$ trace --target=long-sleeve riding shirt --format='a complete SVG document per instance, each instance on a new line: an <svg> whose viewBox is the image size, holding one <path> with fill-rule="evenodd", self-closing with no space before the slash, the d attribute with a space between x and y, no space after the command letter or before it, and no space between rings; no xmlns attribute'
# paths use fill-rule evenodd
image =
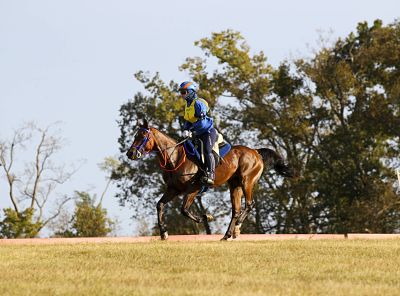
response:
<svg viewBox="0 0 400 296"><path fill-rule="evenodd" d="M208 117L207 113L209 109L208 104L204 99L199 98L195 98L195 99L191 101L187 101L187 103L185 106L185 112L184 117L185 121L184 125L184 129L193 131L195 135L201 135L207 132L213 128L213 122L212 118Z"/></svg>

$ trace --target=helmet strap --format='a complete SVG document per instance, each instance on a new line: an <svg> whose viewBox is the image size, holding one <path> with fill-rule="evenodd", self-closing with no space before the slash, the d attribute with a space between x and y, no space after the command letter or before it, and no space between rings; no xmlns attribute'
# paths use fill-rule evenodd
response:
<svg viewBox="0 0 400 296"><path fill-rule="evenodd" d="M197 96L197 93L195 91L191 90L189 90L187 95L185 96L185 100L189 102L193 101Z"/></svg>

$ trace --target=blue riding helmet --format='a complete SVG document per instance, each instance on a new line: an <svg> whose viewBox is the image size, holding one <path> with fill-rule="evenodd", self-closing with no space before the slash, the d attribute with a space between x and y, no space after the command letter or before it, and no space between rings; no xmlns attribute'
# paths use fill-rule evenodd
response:
<svg viewBox="0 0 400 296"><path fill-rule="evenodd" d="M180 84L179 90L180 94L184 97L185 100L190 101L191 101L197 97L197 87L193 82L189 81L185 81Z"/></svg>

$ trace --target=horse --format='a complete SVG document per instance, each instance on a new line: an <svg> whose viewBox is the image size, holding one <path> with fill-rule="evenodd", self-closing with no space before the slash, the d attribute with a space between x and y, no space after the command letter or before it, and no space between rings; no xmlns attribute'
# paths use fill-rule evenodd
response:
<svg viewBox="0 0 400 296"><path fill-rule="evenodd" d="M199 193L205 188L197 176L201 173L201 168L192 160L186 157L183 141L179 143L165 134L153 127L149 127L148 123L145 119L139 126L132 144L126 154L129 159L134 160L141 159L143 155L153 151L157 152L161 167L163 171L163 179L168 187L157 204L157 216L161 239L165 240L169 237L164 218L164 208L167 203L179 196L184 195L181 213L197 223L214 220L212 216L204 214L200 216L190 211L190 207ZM224 237L220 240L237 239L240 233L240 227L254 205L253 196L253 188L263 172L265 163L272 165L276 172L285 177L295 177L294 171L284 162L283 157L273 150L268 148L254 149L240 145L235 145L226 155L221 163L215 169L215 181L213 187L217 187L227 183L229 187L232 207L232 214L230 223ZM245 198L245 209L241 211L241 201L243 194Z"/></svg>

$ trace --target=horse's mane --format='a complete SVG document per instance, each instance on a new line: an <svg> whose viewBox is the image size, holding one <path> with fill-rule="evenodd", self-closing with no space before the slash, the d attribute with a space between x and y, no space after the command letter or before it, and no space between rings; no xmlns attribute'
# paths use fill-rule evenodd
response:
<svg viewBox="0 0 400 296"><path fill-rule="evenodd" d="M171 137L165 132L159 130L159 129L152 127L151 128L155 130L164 136L175 144L177 143L177 140L176 140Z"/></svg>

